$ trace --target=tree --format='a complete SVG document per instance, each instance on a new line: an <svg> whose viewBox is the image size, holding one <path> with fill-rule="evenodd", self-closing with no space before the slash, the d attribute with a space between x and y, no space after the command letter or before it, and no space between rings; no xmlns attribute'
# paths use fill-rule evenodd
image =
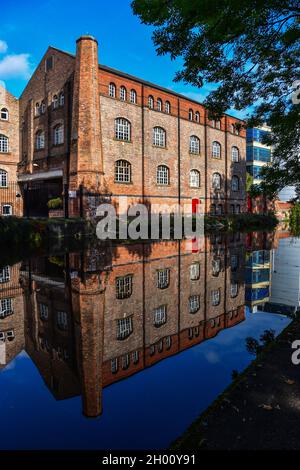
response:
<svg viewBox="0 0 300 470"><path fill-rule="evenodd" d="M300 184L299 144L300 140L300 93L297 87L300 85L300 5L298 0L211 0L133 0L132 5L134 13L139 16L142 22L155 27L153 37L158 54L170 54L171 59L183 58L183 68L176 73L175 82L180 80L201 88L206 83L216 83L216 89L209 94L204 104L208 107L210 116L218 118L231 107L241 111L254 104L252 115L246 120L249 126L260 125L266 122L272 127L272 135L264 142L273 145L273 165L263 170L264 179L260 190L271 196L287 184Z"/></svg>

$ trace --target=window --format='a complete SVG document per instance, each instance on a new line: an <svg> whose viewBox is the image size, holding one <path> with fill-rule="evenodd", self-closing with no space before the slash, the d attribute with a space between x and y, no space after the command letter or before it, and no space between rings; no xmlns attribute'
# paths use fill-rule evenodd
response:
<svg viewBox="0 0 300 470"><path fill-rule="evenodd" d="M168 269L161 269L157 270L157 288L162 289L164 289L168 287L169 285L169 280L170 270Z"/></svg>
<svg viewBox="0 0 300 470"><path fill-rule="evenodd" d="M216 206L215 204L211 204L210 209L210 211L211 215L215 215L216 213Z"/></svg>
<svg viewBox="0 0 300 470"><path fill-rule="evenodd" d="M113 98L117 97L116 96L116 87L114 83L110 83L109 86L109 96Z"/></svg>
<svg viewBox="0 0 300 470"><path fill-rule="evenodd" d="M118 360L117 358L113 358L111 361L111 371L113 374L117 373L118 369Z"/></svg>
<svg viewBox="0 0 300 470"><path fill-rule="evenodd" d="M163 351L163 340L160 340L157 345L157 349L159 353L162 353Z"/></svg>
<svg viewBox="0 0 300 470"><path fill-rule="evenodd" d="M238 294L238 283L236 282L232 282L230 288L230 294L232 298L236 297Z"/></svg>
<svg viewBox="0 0 300 470"><path fill-rule="evenodd" d="M43 320L48 320L49 314L48 304L40 303L39 306L40 318Z"/></svg>
<svg viewBox="0 0 300 470"><path fill-rule="evenodd" d="M235 213L235 206L236 205L232 204L230 206L230 213L233 214Z"/></svg>
<svg viewBox="0 0 300 470"><path fill-rule="evenodd" d="M151 109L155 108L154 107L154 100L153 96L150 95L148 98L148 107Z"/></svg>
<svg viewBox="0 0 300 470"><path fill-rule="evenodd" d="M162 111L162 100L158 98L157 101L157 111Z"/></svg>
<svg viewBox="0 0 300 470"><path fill-rule="evenodd" d="M2 215L5 216L9 216L13 215L12 206L13 205L8 204L4 204L2 207Z"/></svg>
<svg viewBox="0 0 300 470"><path fill-rule="evenodd" d="M213 174L212 183L212 188L216 190L220 190L221 188L221 175L219 173L215 173Z"/></svg>
<svg viewBox="0 0 300 470"><path fill-rule="evenodd" d="M126 355L122 356L122 369L124 370L128 369L130 363L130 359L129 354L124 354Z"/></svg>
<svg viewBox="0 0 300 470"><path fill-rule="evenodd" d="M3 120L8 120L9 118L9 113L7 109L6 108L2 108L0 114L0 119Z"/></svg>
<svg viewBox="0 0 300 470"><path fill-rule="evenodd" d="M171 347L172 341L171 336L167 336L165 339L166 348L168 351Z"/></svg>
<svg viewBox="0 0 300 470"><path fill-rule="evenodd" d="M194 170L194 169L190 171L190 187L197 188L201 187L200 186L200 174L198 170Z"/></svg>
<svg viewBox="0 0 300 470"><path fill-rule="evenodd" d="M189 111L189 120L192 121L193 121L194 118L193 111L191 108Z"/></svg>
<svg viewBox="0 0 300 470"><path fill-rule="evenodd" d="M132 316L129 317L120 319L117 320L117 339L120 340L127 339L125 338L129 337L133 330L133 327Z"/></svg>
<svg viewBox="0 0 300 470"><path fill-rule="evenodd" d="M200 306L200 296L198 295L194 295L189 297L189 312L193 314L197 312L199 310Z"/></svg>
<svg viewBox="0 0 300 470"><path fill-rule="evenodd" d="M200 264L198 263L194 263L190 265L190 279L191 281L198 280L200 277Z"/></svg>
<svg viewBox="0 0 300 470"><path fill-rule="evenodd" d="M125 101L126 101L127 95L127 91L125 87L123 86L121 86L120 89L120 100Z"/></svg>
<svg viewBox="0 0 300 470"><path fill-rule="evenodd" d="M8 185L8 175L6 171L2 169L0 169L0 187L7 187Z"/></svg>
<svg viewBox="0 0 300 470"><path fill-rule="evenodd" d="M166 147L166 133L164 129L160 127L154 127L153 130L153 145L160 147Z"/></svg>
<svg viewBox="0 0 300 470"><path fill-rule="evenodd" d="M45 63L45 71L47 72L53 68L54 61L54 57L52 55L48 57L47 56Z"/></svg>
<svg viewBox="0 0 300 470"><path fill-rule="evenodd" d="M218 276L221 270L221 262L220 258L217 258L212 260L212 275L214 276Z"/></svg>
<svg viewBox="0 0 300 470"><path fill-rule="evenodd" d="M162 185L168 185L169 183L169 169L168 167L164 165L161 165L157 167L157 184Z"/></svg>
<svg viewBox="0 0 300 470"><path fill-rule="evenodd" d="M132 360L134 364L137 364L139 361L139 351L137 350L135 351L133 351L132 354Z"/></svg>
<svg viewBox="0 0 300 470"><path fill-rule="evenodd" d="M220 159L221 157L221 146L219 142L214 141L212 147L212 156L213 158L217 158Z"/></svg>
<svg viewBox="0 0 300 470"><path fill-rule="evenodd" d="M2 134L0 134L0 152L3 153L8 153L9 149L9 138Z"/></svg>
<svg viewBox="0 0 300 470"><path fill-rule="evenodd" d="M44 100L42 100L40 108L41 113L44 114L46 110L46 106Z"/></svg>
<svg viewBox="0 0 300 470"><path fill-rule="evenodd" d="M232 192L233 191L238 191L239 189L240 184L239 179L239 177L234 175L232 178L231 185Z"/></svg>
<svg viewBox="0 0 300 470"><path fill-rule="evenodd" d="M133 88L130 92L130 101L132 104L136 104L137 100L137 95L135 90Z"/></svg>
<svg viewBox="0 0 300 470"><path fill-rule="evenodd" d="M220 289L215 289L217 290L212 290L211 295L211 301L213 306L216 306L220 304Z"/></svg>
<svg viewBox="0 0 300 470"><path fill-rule="evenodd" d="M0 319L1 319L5 318L13 313L13 309L12 298L4 298L0 300Z"/></svg>
<svg viewBox="0 0 300 470"><path fill-rule="evenodd" d="M171 112L171 106L169 101L166 101L165 104L165 113L170 114Z"/></svg>
<svg viewBox="0 0 300 470"><path fill-rule="evenodd" d="M132 294L132 282L133 276L131 275L125 275L127 276L120 277L116 279L116 298L119 299L129 298Z"/></svg>
<svg viewBox="0 0 300 470"><path fill-rule="evenodd" d="M200 140L196 135L195 137L194 135L190 137L190 153L195 154L199 154L200 152Z"/></svg>
<svg viewBox="0 0 300 470"><path fill-rule="evenodd" d="M41 130L36 133L36 139L35 146L37 150L44 149L45 145L45 135L44 131Z"/></svg>
<svg viewBox="0 0 300 470"><path fill-rule="evenodd" d="M195 121L198 123L200 123L200 113L197 111L195 114Z"/></svg>
<svg viewBox="0 0 300 470"><path fill-rule="evenodd" d="M64 143L64 128L61 124L54 127L54 145L59 145Z"/></svg>
<svg viewBox="0 0 300 470"><path fill-rule="evenodd" d="M231 157L233 163L234 162L239 162L239 149L235 146L233 146L232 149L232 155L231 153L232 159Z"/></svg>
<svg viewBox="0 0 300 470"><path fill-rule="evenodd" d="M231 270L234 271L238 268L239 260L238 256L239 255L235 254L231 256L230 262Z"/></svg>
<svg viewBox="0 0 300 470"><path fill-rule="evenodd" d="M59 97L59 106L64 106L65 99L64 94L63 92L60 92Z"/></svg>
<svg viewBox="0 0 300 470"><path fill-rule="evenodd" d="M217 129L221 129L221 121L219 120L218 119L215 123L216 130Z"/></svg>
<svg viewBox="0 0 300 470"><path fill-rule="evenodd" d="M238 203L236 206L235 212L236 214L240 214L241 210L240 206Z"/></svg>
<svg viewBox="0 0 300 470"><path fill-rule="evenodd" d="M153 320L154 326L159 327L166 323L167 320L166 307L165 305L159 307L154 310Z"/></svg>
<svg viewBox="0 0 300 470"><path fill-rule="evenodd" d="M67 330L68 326L68 322L67 313L64 311L57 311L56 316L57 327L62 330L64 331Z"/></svg>
<svg viewBox="0 0 300 470"><path fill-rule="evenodd" d="M10 330L6 332L6 339L9 341L13 341L15 337L14 331L12 330Z"/></svg>
<svg viewBox="0 0 300 470"><path fill-rule="evenodd" d="M128 183L132 182L131 181L131 164L125 160L118 160L115 164L115 182Z"/></svg>
<svg viewBox="0 0 300 470"><path fill-rule="evenodd" d="M216 213L217 215L221 215L223 212L223 208L222 204L218 204L216 209Z"/></svg>
<svg viewBox="0 0 300 470"><path fill-rule="evenodd" d="M58 96L56 95L54 95L52 101L53 109L54 109L58 108L59 104Z"/></svg>
<svg viewBox="0 0 300 470"><path fill-rule="evenodd" d="M40 108L40 104L38 103L36 103L35 108L35 116L39 116L40 114L40 110L41 112Z"/></svg>
<svg viewBox="0 0 300 470"><path fill-rule="evenodd" d="M129 121L127 119L123 118L117 118L115 121L115 137L117 140L130 141L131 137L131 125Z"/></svg>
<svg viewBox="0 0 300 470"><path fill-rule="evenodd" d="M236 125L232 124L231 127L231 132L236 135L239 135L239 130Z"/></svg>
<svg viewBox="0 0 300 470"><path fill-rule="evenodd" d="M6 266L0 270L0 284L10 281L10 267L8 266Z"/></svg>

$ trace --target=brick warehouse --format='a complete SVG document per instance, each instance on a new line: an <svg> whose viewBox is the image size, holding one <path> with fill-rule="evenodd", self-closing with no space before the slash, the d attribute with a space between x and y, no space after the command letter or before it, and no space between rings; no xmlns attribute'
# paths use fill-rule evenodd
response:
<svg viewBox="0 0 300 470"><path fill-rule="evenodd" d="M76 56L52 47L48 49L19 99L19 119L20 137L17 179L23 191L29 188L25 202L33 215L42 215L45 211L47 200L65 194L64 202L70 215L78 215L78 198L73 198L80 185L91 194L107 194L118 208L118 196L127 195L129 204L144 202L153 208L153 204L164 204L167 211L173 212L175 204L189 204L194 211L196 206L202 211L214 213L240 212L246 210L246 142L243 121L225 114L220 121L209 120L207 111L203 105L172 91L102 65L98 65L98 43L92 36L83 36L77 40ZM92 205L92 196L86 199Z"/></svg>

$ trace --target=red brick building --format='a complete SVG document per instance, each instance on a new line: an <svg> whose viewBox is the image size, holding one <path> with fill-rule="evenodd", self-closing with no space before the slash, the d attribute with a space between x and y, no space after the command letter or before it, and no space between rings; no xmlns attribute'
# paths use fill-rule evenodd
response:
<svg viewBox="0 0 300 470"><path fill-rule="evenodd" d="M226 114L220 121L211 121L203 105L167 89L102 65L98 65L98 43L92 36L83 36L77 40L76 56L50 46L19 99L20 123L20 161L18 167L18 179L23 188L30 188L30 197L26 204L40 213L48 199L62 195L63 191L72 197L81 184L89 192L109 195L117 207L119 195L127 195L129 204L145 202L155 210L153 204L166 204L166 211L173 211L172 206L178 204L200 205L202 211L217 213L237 212L246 210L245 184L246 176L245 158L246 148L245 130L242 126L243 122ZM68 204L70 215L78 213L77 200L71 198Z"/></svg>

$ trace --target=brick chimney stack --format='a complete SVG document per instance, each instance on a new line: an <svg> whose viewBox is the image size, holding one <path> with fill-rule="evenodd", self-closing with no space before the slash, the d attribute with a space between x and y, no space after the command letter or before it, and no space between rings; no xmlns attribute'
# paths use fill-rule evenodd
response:
<svg viewBox="0 0 300 470"><path fill-rule="evenodd" d="M80 37L77 41L76 60L73 93L71 141L70 170L70 189L77 189L81 183L86 188L90 190L99 190L101 185L101 176L103 172L103 167L101 137L100 112L100 102L98 76L98 41L90 35Z"/></svg>

